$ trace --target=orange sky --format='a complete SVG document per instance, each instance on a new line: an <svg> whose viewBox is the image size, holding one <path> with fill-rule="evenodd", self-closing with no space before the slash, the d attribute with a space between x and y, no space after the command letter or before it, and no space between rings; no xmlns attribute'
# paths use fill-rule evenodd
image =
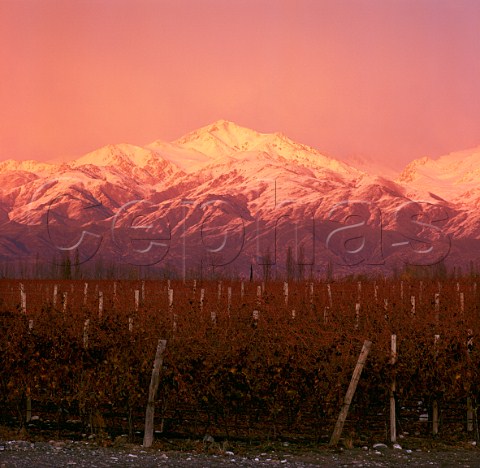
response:
<svg viewBox="0 0 480 468"><path fill-rule="evenodd" d="M222 117L263 132L281 131L297 141L312 145L324 153L341 157L366 156L398 166L423 155L435 156L480 145L480 2L474 0L145 0L0 0L0 159L69 159L109 143L145 144L157 139L171 140Z"/></svg>

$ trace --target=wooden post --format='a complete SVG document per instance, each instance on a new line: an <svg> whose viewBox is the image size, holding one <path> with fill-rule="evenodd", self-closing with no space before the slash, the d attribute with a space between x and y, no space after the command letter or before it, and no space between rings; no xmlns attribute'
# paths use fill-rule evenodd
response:
<svg viewBox="0 0 480 468"><path fill-rule="evenodd" d="M31 421L32 415L32 406L31 397L29 396L27 396L26 405L26 421L27 423Z"/></svg>
<svg viewBox="0 0 480 468"><path fill-rule="evenodd" d="M472 432L474 429L474 411L471 397L469 395L467 398L467 432ZM473 330L468 328L467 333L467 352L470 360L470 354L473 349Z"/></svg>
<svg viewBox="0 0 480 468"><path fill-rule="evenodd" d="M415 296L411 296L410 303L411 301L411 314L413 317L416 313L416 305Z"/></svg>
<svg viewBox="0 0 480 468"><path fill-rule="evenodd" d="M396 409L395 400L396 384L396 380L393 376L390 392L390 439L392 443L396 443ZM397 359L397 344L396 335L392 333L391 338L391 364L392 366L396 363Z"/></svg>
<svg viewBox="0 0 480 468"><path fill-rule="evenodd" d="M439 431L439 414L438 401L434 399L433 403L432 414L432 424L433 422L432 433L433 435L437 435Z"/></svg>
<svg viewBox="0 0 480 468"><path fill-rule="evenodd" d="M462 291L460 294L459 292L460 309L460 313L463 314L465 309L464 294Z"/></svg>
<svg viewBox="0 0 480 468"><path fill-rule="evenodd" d="M22 314L26 314L27 310L26 309L26 295L25 288L23 283L20 283L19 287L20 289L21 308L21 310Z"/></svg>
<svg viewBox="0 0 480 468"><path fill-rule="evenodd" d="M140 298L140 291L138 290L134 290L134 306L135 312L137 312L139 308Z"/></svg>
<svg viewBox="0 0 480 468"><path fill-rule="evenodd" d="M141 301L143 305L145 301L145 282L146 281L142 280L141 287Z"/></svg>
<svg viewBox="0 0 480 468"><path fill-rule="evenodd" d="M309 286L310 290L309 295L310 293L310 304L313 305L314 301L314 283L312 282L310 282Z"/></svg>
<svg viewBox="0 0 480 468"><path fill-rule="evenodd" d="M355 329L358 329L359 327L360 310L361 306L359 302L357 302L355 308Z"/></svg>
<svg viewBox="0 0 480 468"><path fill-rule="evenodd" d="M261 303L261 297L262 293L261 286L257 286L257 304L260 305Z"/></svg>
<svg viewBox="0 0 480 468"><path fill-rule="evenodd" d="M358 281L357 284L357 302L360 302L361 298L362 289L362 285L361 281Z"/></svg>
<svg viewBox="0 0 480 468"><path fill-rule="evenodd" d="M160 339L157 346L152 373L149 389L149 393L146 411L145 424L144 437L143 446L147 448L152 446L154 436L154 423L155 399L160 380L159 376L163 363L163 355L168 341Z"/></svg>
<svg viewBox="0 0 480 468"><path fill-rule="evenodd" d="M402 280L400 283L400 298L403 302L404 292L404 284Z"/></svg>
<svg viewBox="0 0 480 468"><path fill-rule="evenodd" d="M84 284L84 292L83 305L86 306L87 304L88 287L88 283L86 281Z"/></svg>
<svg viewBox="0 0 480 468"><path fill-rule="evenodd" d="M342 433L344 424L348 414L349 408L355 392L364 366L371 347L371 341L365 340L351 379L342 407L333 432L330 441L330 446L336 446L338 443Z"/></svg>
<svg viewBox="0 0 480 468"><path fill-rule="evenodd" d="M438 402L436 399L433 401L432 414L432 433L433 435L437 435L439 431L439 411ZM438 352L437 345L440 338L440 335L436 334L434 337L434 349L435 359L437 358Z"/></svg>
<svg viewBox="0 0 480 468"><path fill-rule="evenodd" d="M200 291L200 311L203 312L204 299L205 293L205 289L202 288Z"/></svg>
<svg viewBox="0 0 480 468"><path fill-rule="evenodd" d="M288 282L284 282L283 288L284 296L285 306L288 307L288 297L289 293L288 288Z"/></svg>
<svg viewBox="0 0 480 468"><path fill-rule="evenodd" d="M177 314L174 312L173 307L173 297L174 293L173 289L168 289L168 301L169 313L172 318L173 327L173 331L176 332L177 328Z"/></svg>
<svg viewBox="0 0 480 468"><path fill-rule="evenodd" d="M467 397L467 432L472 432L474 429L474 412L471 397Z"/></svg>
<svg viewBox="0 0 480 468"><path fill-rule="evenodd" d="M378 300L378 286L375 281L374 284L374 299L376 303Z"/></svg>
<svg viewBox="0 0 480 468"><path fill-rule="evenodd" d="M101 319L103 314L103 292L101 291L99 291L98 302L98 313L99 319Z"/></svg>
<svg viewBox="0 0 480 468"><path fill-rule="evenodd" d="M129 317L128 320L128 324L129 332L133 332L133 317Z"/></svg>
<svg viewBox="0 0 480 468"><path fill-rule="evenodd" d="M229 315L231 310L232 294L232 288L230 287L228 287L227 292L227 311Z"/></svg>
<svg viewBox="0 0 480 468"><path fill-rule="evenodd" d="M88 331L90 319L86 319L84 323L83 336L83 345L84 349L88 349Z"/></svg>
<svg viewBox="0 0 480 468"><path fill-rule="evenodd" d="M193 294L194 298L196 294L197 281L195 280L193 280Z"/></svg>
<svg viewBox="0 0 480 468"><path fill-rule="evenodd" d="M53 293L53 307L56 307L58 292L58 285L55 284L54 286Z"/></svg>
<svg viewBox="0 0 480 468"><path fill-rule="evenodd" d="M435 319L437 323L439 320L440 301L440 295L439 293L435 293Z"/></svg>
<svg viewBox="0 0 480 468"><path fill-rule="evenodd" d="M329 284L327 284L327 289L329 301L329 305L331 309L333 306L332 293L331 289L331 285Z"/></svg>
<svg viewBox="0 0 480 468"><path fill-rule="evenodd" d="M65 313L67 308L68 296L68 292L64 292L63 295L63 312Z"/></svg>

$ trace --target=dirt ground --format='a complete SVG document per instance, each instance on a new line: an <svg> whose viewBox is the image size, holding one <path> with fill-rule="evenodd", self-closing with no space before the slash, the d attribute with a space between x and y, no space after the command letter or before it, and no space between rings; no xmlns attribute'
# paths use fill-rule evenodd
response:
<svg viewBox="0 0 480 468"><path fill-rule="evenodd" d="M237 444L231 444L197 441L157 441L151 449L146 449L139 444L130 444L120 437L106 448L102 442L58 440L42 441L16 440L0 440L0 468L85 467L158 467L162 466L183 467L227 467L285 466L308 467L318 466L331 467L471 467L480 467L480 453L473 441L452 446L443 445L434 441L414 440L402 440L402 446L395 447L379 444L349 449L331 449L327 447L307 447L280 442L256 447L248 447Z"/></svg>

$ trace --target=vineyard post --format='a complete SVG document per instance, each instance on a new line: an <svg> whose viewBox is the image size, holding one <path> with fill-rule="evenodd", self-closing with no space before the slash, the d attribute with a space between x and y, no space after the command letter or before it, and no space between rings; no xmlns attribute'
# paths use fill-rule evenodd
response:
<svg viewBox="0 0 480 468"><path fill-rule="evenodd" d="M200 311L203 312L204 299L205 293L205 289L202 288L200 291Z"/></svg>
<svg viewBox="0 0 480 468"><path fill-rule="evenodd" d="M460 313L463 315L465 308L464 303L465 305L464 298L464 294L462 291L460 294L459 292L460 309Z"/></svg>
<svg viewBox="0 0 480 468"><path fill-rule="evenodd" d="M141 301L143 305L145 301L145 280L142 280L141 287Z"/></svg>
<svg viewBox="0 0 480 468"><path fill-rule="evenodd" d="M88 285L88 284L86 281L84 284L84 292L83 305L86 306L87 304Z"/></svg>
<svg viewBox="0 0 480 468"><path fill-rule="evenodd" d="M231 309L232 295L232 288L230 287L228 287L227 292L227 310L229 316L230 314Z"/></svg>
<svg viewBox="0 0 480 468"><path fill-rule="evenodd" d="M310 303L313 307L314 299L314 283L312 282L311 281L309 285L310 295Z"/></svg>
<svg viewBox="0 0 480 468"><path fill-rule="evenodd" d="M472 432L474 429L474 411L471 396L467 396L467 432ZM473 347L473 330L468 328L467 333L467 347L468 359L470 362L470 354Z"/></svg>
<svg viewBox="0 0 480 468"><path fill-rule="evenodd" d="M357 284L357 300L359 303L361 299L362 289L362 285L361 281L358 281Z"/></svg>
<svg viewBox="0 0 480 468"><path fill-rule="evenodd" d="M68 296L68 292L64 292L63 295L63 312L65 313L67 308Z"/></svg>
<svg viewBox="0 0 480 468"><path fill-rule="evenodd" d="M194 298L196 294L197 281L195 280L193 280L193 294Z"/></svg>
<svg viewBox="0 0 480 468"><path fill-rule="evenodd" d="M357 329L359 328L360 310L361 307L360 302L357 302L355 308L355 329Z"/></svg>
<svg viewBox="0 0 480 468"><path fill-rule="evenodd" d="M84 349L88 349L88 331L90 319L86 319L84 323L83 336L83 345Z"/></svg>
<svg viewBox="0 0 480 468"><path fill-rule="evenodd" d="M98 315L100 320L102 318L103 310L103 300L104 300L102 291L99 291L98 300Z"/></svg>
<svg viewBox="0 0 480 468"><path fill-rule="evenodd" d="M327 285L327 289L329 301L329 305L331 309L333 306L332 294L331 287L330 283L328 284Z"/></svg>
<svg viewBox="0 0 480 468"><path fill-rule="evenodd" d="M260 305L261 303L261 297L262 293L261 286L257 286L257 304Z"/></svg>
<svg viewBox="0 0 480 468"><path fill-rule="evenodd" d="M283 288L284 296L285 306L288 307L288 297L289 293L288 286L288 282L284 282Z"/></svg>
<svg viewBox="0 0 480 468"><path fill-rule="evenodd" d="M135 312L138 312L139 306L140 296L140 292L137 288L135 291L134 289L134 306Z"/></svg>
<svg viewBox="0 0 480 468"><path fill-rule="evenodd" d="M146 410L145 425L143 446L147 448L152 446L154 435L154 422L155 402L155 398L160 381L159 376L163 363L163 355L168 341L160 339L157 346L152 373L149 389L148 401Z"/></svg>
<svg viewBox="0 0 480 468"><path fill-rule="evenodd" d="M53 307L56 307L58 292L58 285L55 284L54 286L53 293Z"/></svg>
<svg viewBox="0 0 480 468"><path fill-rule="evenodd" d="M378 286L375 280L374 285L374 297L376 303L378 300Z"/></svg>
<svg viewBox="0 0 480 468"><path fill-rule="evenodd" d="M176 332L177 328L177 314L174 312L173 307L173 301L174 293L173 289L168 289L168 300L169 314L172 318L173 324L173 332Z"/></svg>
<svg viewBox="0 0 480 468"><path fill-rule="evenodd" d="M32 404L31 397L29 396L27 396L26 403L26 421L28 424L31 420L32 416Z"/></svg>
<svg viewBox="0 0 480 468"><path fill-rule="evenodd" d="M437 435L439 431L439 413L438 400L434 399L433 403L432 412L432 433L433 435ZM440 335L436 334L434 337L434 355L436 361L438 354L438 342L440 338Z"/></svg>
<svg viewBox="0 0 480 468"><path fill-rule="evenodd" d="M23 283L20 283L19 287L20 291L21 305L21 312L26 315L26 295L25 288ZM32 414L31 399L30 395L27 395L26 400L26 421L27 423L31 421ZM33 320L29 320L29 329L30 331L33 327Z"/></svg>
<svg viewBox="0 0 480 468"><path fill-rule="evenodd" d="M474 423L473 425L474 419L474 413L473 408L472 399L469 395L469 397L467 397L467 432L472 432L474 428Z"/></svg>
<svg viewBox="0 0 480 468"><path fill-rule="evenodd" d="M395 406L396 379L393 375L390 392L390 439L392 443L396 443L396 411ZM392 367L396 363L397 359L397 344L396 335L392 333L391 338L391 362Z"/></svg>
<svg viewBox="0 0 480 468"><path fill-rule="evenodd" d="M26 309L26 296L25 287L23 283L20 283L19 286L20 291L21 307L21 312L24 314L26 314L27 310Z"/></svg>
<svg viewBox="0 0 480 468"><path fill-rule="evenodd" d="M414 316L416 315L416 303L415 296L411 296L410 303L411 301L411 315Z"/></svg>
<svg viewBox="0 0 480 468"><path fill-rule="evenodd" d="M361 374L371 347L371 341L365 340L352 376L342 407L333 432L330 441L330 446L336 446L338 443L342 433L344 424L348 414L349 408L358 384Z"/></svg>
<svg viewBox="0 0 480 468"><path fill-rule="evenodd" d="M217 302L219 303L221 299L222 293L222 283L220 280L218 284L218 289Z"/></svg>
<svg viewBox="0 0 480 468"><path fill-rule="evenodd" d="M440 302L440 293L435 293L435 320L438 325L439 320Z"/></svg>

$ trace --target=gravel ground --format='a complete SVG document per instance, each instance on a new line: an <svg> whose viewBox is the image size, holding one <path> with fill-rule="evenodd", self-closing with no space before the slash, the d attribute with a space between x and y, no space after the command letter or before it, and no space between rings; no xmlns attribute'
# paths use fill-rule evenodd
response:
<svg viewBox="0 0 480 468"><path fill-rule="evenodd" d="M63 441L37 442L17 441L0 441L0 468L85 467L139 467L143 468L167 466L180 467L230 467L285 466L308 467L316 466L335 467L347 466L364 467L480 467L480 453L475 447L469 448L442 450L407 450L399 448L390 448L382 444L351 450L322 450L297 453L289 453L286 451L252 452L240 455L228 450L216 455L191 452L162 451L157 449L146 449L137 445L126 445L122 447L100 447L94 443Z"/></svg>

